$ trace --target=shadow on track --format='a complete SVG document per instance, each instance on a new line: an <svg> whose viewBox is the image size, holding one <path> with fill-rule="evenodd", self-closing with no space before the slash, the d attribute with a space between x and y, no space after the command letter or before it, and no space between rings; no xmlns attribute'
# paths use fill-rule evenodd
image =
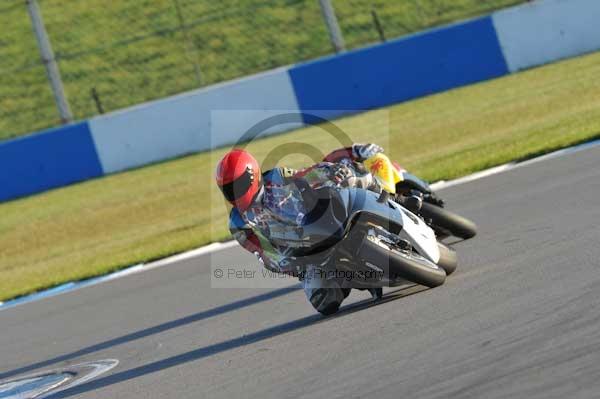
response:
<svg viewBox="0 0 600 399"><path fill-rule="evenodd" d="M276 298L301 289L299 285L279 289L252 297L243 299L194 314L175 320L164 323L99 343L76 351L5 372L0 373L0 381L7 378L65 361L96 352L118 345L133 341L199 321L213 317L232 311Z"/></svg>
<svg viewBox="0 0 600 399"><path fill-rule="evenodd" d="M413 285L388 293L381 299L375 302L371 299L365 300L345 306L334 316L326 317L316 314L271 327L240 337L228 340L200 348L141 366L119 372L57 393L48 397L52 399L65 398L70 397L136 378L190 362L205 358L226 351L258 342L284 334L288 332L324 322L347 316L355 312L415 294L428 289L422 286Z"/></svg>

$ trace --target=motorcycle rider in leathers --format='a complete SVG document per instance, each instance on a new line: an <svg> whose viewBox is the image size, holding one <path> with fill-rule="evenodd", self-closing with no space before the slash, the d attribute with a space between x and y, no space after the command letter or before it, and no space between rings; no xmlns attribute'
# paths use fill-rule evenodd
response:
<svg viewBox="0 0 600 399"><path fill-rule="evenodd" d="M326 187L354 187L380 191L378 185L370 174L352 167L353 162L360 162L384 150L380 146L373 144L355 144L350 147L336 150L327 155L321 163L299 171L282 167L275 168L262 173L256 159L245 150L234 149L226 154L217 165L216 181L226 200L232 204L229 223L230 232L243 248L255 254L263 265L272 272L289 273L296 268L287 255L289 242L286 237L298 230L306 211L296 188L300 182L313 188ZM320 264L303 264L304 273L300 276L306 296L316 310L326 315L335 313L349 293L351 289L342 287L338 279L329 277Z"/></svg>

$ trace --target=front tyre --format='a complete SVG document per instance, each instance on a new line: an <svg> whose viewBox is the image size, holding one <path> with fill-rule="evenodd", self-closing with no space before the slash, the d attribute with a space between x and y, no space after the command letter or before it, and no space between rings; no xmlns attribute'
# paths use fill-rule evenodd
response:
<svg viewBox="0 0 600 399"><path fill-rule="evenodd" d="M426 202L423 202L420 213L426 220L430 219L433 228L442 230L442 232L447 232L454 236L465 239L473 238L477 233L477 226L471 221L461 216L442 208Z"/></svg>
<svg viewBox="0 0 600 399"><path fill-rule="evenodd" d="M428 287L433 288L441 285L445 282L446 276L445 270L413 252L395 250L391 250L387 245L369 239L365 239L359 252L359 256L364 261L385 269L385 265L389 267L389 275L391 279L404 279Z"/></svg>

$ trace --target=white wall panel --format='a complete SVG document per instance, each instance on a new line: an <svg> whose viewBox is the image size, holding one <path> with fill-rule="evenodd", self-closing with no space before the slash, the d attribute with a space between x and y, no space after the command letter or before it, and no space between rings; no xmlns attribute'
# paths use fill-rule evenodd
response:
<svg viewBox="0 0 600 399"><path fill-rule="evenodd" d="M560 59L574 56L600 49L600 0L539 0L534 2L511 8L494 13L493 20L504 55L511 72L555 61Z"/></svg>
<svg viewBox="0 0 600 399"><path fill-rule="evenodd" d="M278 110L297 110L298 106L291 82L286 69L279 69L265 73L221 84L97 117L89 121L91 132L104 172L111 173L187 154L233 143L251 126L262 119L276 114ZM240 118L232 118L227 121L220 120L217 127L211 126L211 110L250 110L239 114ZM282 126L269 132L285 130L291 126Z"/></svg>

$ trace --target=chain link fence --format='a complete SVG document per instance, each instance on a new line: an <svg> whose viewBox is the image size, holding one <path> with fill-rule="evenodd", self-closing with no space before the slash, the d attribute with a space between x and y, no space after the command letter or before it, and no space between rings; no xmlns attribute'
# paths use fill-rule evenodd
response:
<svg viewBox="0 0 600 399"><path fill-rule="evenodd" d="M335 7L340 26L345 39L347 48L351 49L374 43L392 39L433 27L490 13L496 10L532 0L342 0L334 1Z"/></svg>
<svg viewBox="0 0 600 399"><path fill-rule="evenodd" d="M332 53L334 49L322 13L320 0L111 0L38 0L39 7L61 74L64 87L74 118L80 119L219 82ZM59 124L60 119L33 31L25 0L3 0L0 6L0 98L0 140ZM524 1L513 0L331 0L347 50L460 19L470 17Z"/></svg>

